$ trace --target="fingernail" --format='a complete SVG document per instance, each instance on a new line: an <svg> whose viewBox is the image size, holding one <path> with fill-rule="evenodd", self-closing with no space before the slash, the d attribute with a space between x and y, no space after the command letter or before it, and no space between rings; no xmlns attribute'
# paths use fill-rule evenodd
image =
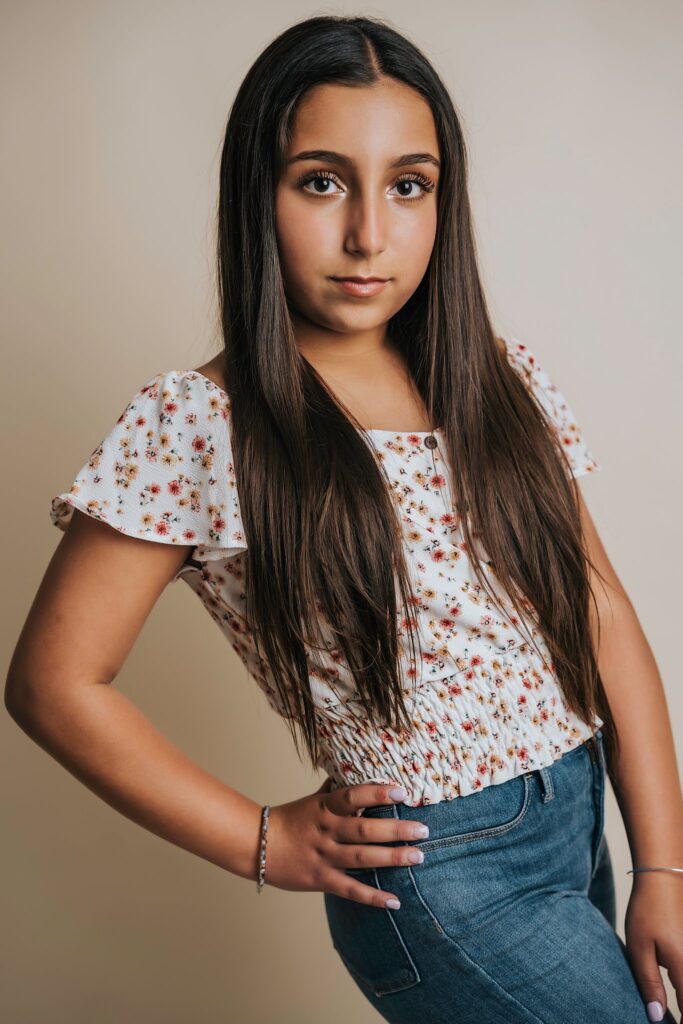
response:
<svg viewBox="0 0 683 1024"><path fill-rule="evenodd" d="M406 789L402 787L395 787L390 789L388 794L391 799L396 800L403 800L408 796Z"/></svg>
<svg viewBox="0 0 683 1024"><path fill-rule="evenodd" d="M647 1003L646 1009L649 1020L653 1022L658 1022L663 1020L664 1014L663 1007L659 1001L652 1001Z"/></svg>
<svg viewBox="0 0 683 1024"><path fill-rule="evenodd" d="M399 909L401 905L399 901L395 899L391 898L386 901L386 907L390 909L395 909L393 910Z"/></svg>

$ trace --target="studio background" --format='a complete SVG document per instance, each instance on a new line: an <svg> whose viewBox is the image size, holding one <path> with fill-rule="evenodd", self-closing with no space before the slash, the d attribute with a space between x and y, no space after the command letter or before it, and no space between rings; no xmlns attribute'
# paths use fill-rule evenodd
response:
<svg viewBox="0 0 683 1024"><path fill-rule="evenodd" d="M2 431L4 454L2 633L5 666L60 534L49 520L50 498L65 489L140 385L160 370L196 368L218 351L214 273L214 222L219 154L229 107L242 78L262 47L291 23L315 14L367 14L386 18L424 49L450 87L469 145L471 195L482 272L496 331L528 343L566 396L603 471L580 483L612 560L639 613L664 679L681 762L680 608L681 396L680 278L682 143L681 121L683 8L676 2L438 2L376 6L195 2L4 2L0 14L0 112L2 119ZM0 1017L13 1024L168 1024L240 1022L244 1024L369 1024L380 1019L351 982L330 944L321 895L257 887L162 840L112 810L30 740L5 713L1 720L2 910ZM164 592L115 683L169 738L213 774L261 803L281 804L317 789L324 777L299 761L287 732L191 590L179 581ZM631 885L629 850L614 795L607 787L606 828L617 879L619 934Z"/></svg>

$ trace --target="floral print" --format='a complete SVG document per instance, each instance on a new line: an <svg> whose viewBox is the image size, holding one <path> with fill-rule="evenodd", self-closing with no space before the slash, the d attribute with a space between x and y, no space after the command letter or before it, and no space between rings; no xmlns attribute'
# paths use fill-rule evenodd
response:
<svg viewBox="0 0 683 1024"><path fill-rule="evenodd" d="M229 401L210 380L200 374L171 371L153 376L133 397L106 438L92 452L69 491L52 499L51 520L64 530L75 507L129 535L160 542L196 546L191 556L198 560L226 558L245 548L227 426Z"/></svg>
<svg viewBox="0 0 683 1024"><path fill-rule="evenodd" d="M353 678L328 633L329 643L309 672L321 753L317 763L338 786L371 781L392 781L407 787L409 805L418 806L465 795L553 762L604 724L597 715L591 725L584 723L564 702L543 637L526 620L537 650L519 633L519 620L507 596L496 585L496 578L483 547L475 553L503 611L497 610L477 581L451 500L447 462L436 430L437 447L430 447L429 434L370 430L365 432L396 503L413 584L419 628L418 663L410 660L406 618L397 621L402 671L412 723L411 730L372 729L356 694ZM278 715L288 716L266 665L256 654L254 639L244 620L245 537L232 462L228 395L198 371L167 370L154 376L134 395L115 424L76 475L70 490L52 498L50 513L52 523L65 531L75 507L124 533L157 542L188 545L190 556L176 574L196 593ZM505 341L508 360L542 404L562 442L574 477L599 470L568 404L527 346L513 338Z"/></svg>

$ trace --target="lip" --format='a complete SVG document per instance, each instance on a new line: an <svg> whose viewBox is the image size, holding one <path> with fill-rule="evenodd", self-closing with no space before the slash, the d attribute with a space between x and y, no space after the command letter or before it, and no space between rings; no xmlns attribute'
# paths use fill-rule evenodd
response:
<svg viewBox="0 0 683 1024"><path fill-rule="evenodd" d="M334 277L330 278L336 283L348 294L359 296L371 296L380 292L388 282L388 279L384 279L376 277L353 277L338 278Z"/></svg>

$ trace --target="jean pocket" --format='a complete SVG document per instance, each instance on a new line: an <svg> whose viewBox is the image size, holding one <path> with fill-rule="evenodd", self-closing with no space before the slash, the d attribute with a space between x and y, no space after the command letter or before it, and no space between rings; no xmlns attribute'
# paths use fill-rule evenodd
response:
<svg viewBox="0 0 683 1024"><path fill-rule="evenodd" d="M401 805L400 818L419 821L429 825L430 838L409 843L424 852L491 838L511 831L522 823L530 805L532 789L532 772L527 772L500 783L491 784L476 793L431 805L426 808L413 808Z"/></svg>
<svg viewBox="0 0 683 1024"><path fill-rule="evenodd" d="M395 911L362 903L326 892L324 898L326 915L333 946L350 974L362 990L378 997L409 988L420 982L420 975L397 924ZM375 869L359 870L354 868L353 875L365 883L381 889Z"/></svg>

